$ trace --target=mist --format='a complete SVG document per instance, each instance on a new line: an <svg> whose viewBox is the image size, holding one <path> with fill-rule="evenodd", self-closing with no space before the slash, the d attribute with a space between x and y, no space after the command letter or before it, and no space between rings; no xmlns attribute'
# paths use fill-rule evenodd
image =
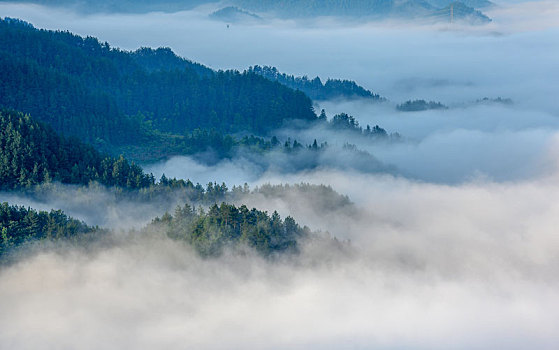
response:
<svg viewBox="0 0 559 350"><path fill-rule="evenodd" d="M122 49L168 46L181 56L217 69L245 69L255 64L276 66L281 72L312 77L350 79L388 99L384 104L361 100L314 101L317 113L324 108L329 118L342 111L354 116L363 127L377 125L401 135L401 140L380 141L322 127L273 130L281 141L291 138L305 144L327 141L331 146L310 166L306 157L292 158L275 151L257 157L240 153L232 158L213 163L201 162L199 157L178 156L142 166L148 172L205 183L214 182L255 187L270 184L326 184L351 201L339 206L321 193L289 189L274 197L256 191L234 199L233 203L290 216L330 240L334 237L341 245L329 245L320 239L303 241L298 256L270 260L251 252L228 251L218 258L203 258L189 246L152 229L142 230L152 219L185 203L181 197L146 203L120 199L114 191L95 184L85 188L59 185L42 197L0 192L0 201L46 210L62 209L71 216L112 231L93 245L40 246L20 253L15 262L0 269L0 348L117 349L127 348L260 349L556 349L559 343L556 326L559 322L559 204L559 154L559 69L559 5L554 1L502 1L486 12L494 22L477 27L446 24L426 25L394 21L348 23L335 18L293 21L272 19L256 24L226 24L207 17L218 5L202 6L190 11L135 14L103 13L85 14L66 9L0 2L0 16L18 17L40 28L67 30L82 35L91 35ZM396 104L417 99L440 101L450 108L417 112L398 112ZM372 157L352 156L342 151L344 143L351 143ZM511 98L511 105L478 102L484 98Z"/></svg>
<svg viewBox="0 0 559 350"><path fill-rule="evenodd" d="M339 251L312 241L305 244L299 258L272 262L253 255L226 254L218 259L202 259L188 247L155 233L132 236L100 247L53 249L34 254L0 271L1 341L13 348L26 348L54 344L59 348L174 348L186 346L207 349L237 348L272 349L280 347L301 348L364 348L443 349L452 346L459 349L490 349L495 347L552 349L558 343L554 325L559 319L557 270L559 266L557 237L555 233L559 209L554 200L559 193L557 177L512 184L482 182L453 187L413 182L401 178L329 172L310 174L304 180L333 183L336 189L349 193L358 209L349 214L342 211L320 215L310 206L304 210L274 201L250 199L246 202L264 209L275 208L315 227L327 226L333 236L352 239L349 251Z"/></svg>

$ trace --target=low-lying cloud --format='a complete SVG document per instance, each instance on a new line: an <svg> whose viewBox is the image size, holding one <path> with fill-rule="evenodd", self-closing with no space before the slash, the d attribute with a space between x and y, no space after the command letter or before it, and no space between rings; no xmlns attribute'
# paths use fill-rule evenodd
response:
<svg viewBox="0 0 559 350"><path fill-rule="evenodd" d="M0 306L4 312L0 318L0 342L14 349L48 347L80 349L107 348L191 348L206 349L347 348L447 349L491 349L495 347L553 349L558 341L554 326L559 320L558 286L559 242L555 233L559 216L559 209L554 200L559 194L557 178L505 184L482 182L453 186L411 182L401 178L329 172L308 174L304 180L332 183L336 189L350 193L357 206L352 215L341 212L336 214L340 224L329 226L331 234L351 241L351 249L342 253L308 243L299 257L288 261L270 262L256 256L226 255L216 260L200 258L187 246L156 235L131 235L112 244L88 249L76 248L57 249L35 254L0 271ZM320 216L311 207L293 212L287 204L279 207L296 218L319 227ZM276 207L277 203L252 198L252 203L264 209Z"/></svg>
<svg viewBox="0 0 559 350"><path fill-rule="evenodd" d="M245 68L254 64L271 64L290 74L351 79L392 100L378 105L362 101L321 101L317 108L325 108L329 116L342 111L354 115L361 125L377 125L404 136L399 142L377 142L322 128L306 130L278 130L278 135L306 143L328 141L334 150L315 169L285 171L289 160L277 153L267 155L270 168L246 156L206 166L186 156L147 166L148 171L198 182L226 182L229 186L308 182L331 185L338 193L347 194L353 203L336 209L324 205L328 198L292 189L275 198L257 192L235 199L235 203L292 216L301 224L324 231L346 243L341 251L315 241L305 242L300 256L272 262L253 254L228 254L216 259L200 258L188 245L170 240L156 232L121 232L140 227L180 203L181 198L159 203L141 203L118 199L113 192L95 186L85 189L63 186L41 198L1 193L0 200L42 209L59 208L80 219L118 231L101 245L48 247L23 254L15 264L0 267L0 347L14 349L43 348L69 349L176 348L211 349L449 349L556 349L559 341L555 326L559 323L559 228L558 111L556 63L559 59L557 5L552 1L517 2L489 10L494 23L477 28L444 25L411 27L392 23L347 24L329 18L310 22L272 21L257 26L231 25L206 20L207 8L175 13L79 15L71 11L18 4L0 4L0 15L24 18L39 27L70 30L83 35L93 35L128 50L143 46L170 46L179 54L216 68ZM372 171L355 166L335 150L349 140L395 171ZM404 113L395 111L395 104L414 98L440 101L451 107L447 110ZM480 98L512 98L513 105L473 103Z"/></svg>

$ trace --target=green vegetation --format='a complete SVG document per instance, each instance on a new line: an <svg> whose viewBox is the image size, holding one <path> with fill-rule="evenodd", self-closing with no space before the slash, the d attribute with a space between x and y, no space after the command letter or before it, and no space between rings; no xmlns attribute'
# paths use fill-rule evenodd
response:
<svg viewBox="0 0 559 350"><path fill-rule="evenodd" d="M393 133L389 134L386 130L377 125L373 126L367 125L365 129L360 126L358 121L352 116L345 113L341 113L334 116L327 124L331 128L337 130L344 130L349 131L368 137L376 139L388 139L395 140L400 139L401 136L397 133ZM327 118L323 109L319 117L318 118L323 121L328 119Z"/></svg>
<svg viewBox="0 0 559 350"><path fill-rule="evenodd" d="M415 112L419 111L443 109L447 109L449 108L439 102L431 101L428 102L424 100L409 100L404 103L397 106L397 110L404 112Z"/></svg>
<svg viewBox="0 0 559 350"><path fill-rule="evenodd" d="M76 239L80 236L98 231L98 227L90 227L80 221L68 217L61 210L52 210L49 212L32 210L34 209L15 206L11 206L4 202L0 204L0 257L9 252L13 249L25 244L40 240L57 240L62 239L69 240Z"/></svg>
<svg viewBox="0 0 559 350"><path fill-rule="evenodd" d="M56 181L71 184L87 184L92 181L96 181L108 186L115 186L132 189L146 187L154 183L153 176L144 174L143 170L137 165L128 163L123 157L115 158L103 155L91 147L82 143L76 139L69 139L58 136L51 128L34 120L27 115L17 112L0 110L0 190L28 187L45 182Z"/></svg>
<svg viewBox="0 0 559 350"><path fill-rule="evenodd" d="M170 238L187 242L202 256L217 256L227 247L236 247L245 246L253 249L263 256L269 256L280 253L298 253L298 240L308 237L312 232L306 227L300 227L292 217L286 217L283 221L276 211L271 215L255 209L249 209L244 205L237 207L222 202L221 206L214 203L207 211L202 208L196 209L188 204L176 208L173 216L167 213L160 218L156 218L144 230L150 233L157 228L162 229ZM72 219L59 210L43 211L0 203L0 258L17 248L34 242L64 240L76 243L90 234L102 232L98 227L89 227L84 222Z"/></svg>
<svg viewBox="0 0 559 350"><path fill-rule="evenodd" d="M254 209L249 210L244 204L238 208L233 205L223 203L219 205L215 204L206 211L196 210L188 204L176 208L174 215L166 214L162 217L154 219L152 225L161 226L170 238L186 241L193 246L195 250L204 256L212 256L219 255L225 247L247 246L266 256L276 253L289 252L297 252L297 240L309 235L311 231L307 228L301 228L290 216L282 220L278 213L274 212L271 216L264 212Z"/></svg>
<svg viewBox="0 0 559 350"><path fill-rule="evenodd" d="M359 98L364 98L379 101L384 101L385 99L358 85L354 81L333 79L329 79L323 84L319 77L310 80L307 76L301 77L297 77L280 72L274 67L264 66L262 67L257 65L249 68L248 72L260 75L270 80L276 81L293 89L302 91L313 100L324 100L340 98L350 99Z"/></svg>
<svg viewBox="0 0 559 350"><path fill-rule="evenodd" d="M279 127L287 120L294 119L311 121L316 119L311 100L303 93L249 72L225 71L214 72L202 66L180 58L167 49L154 50L145 48L132 52L115 49L91 37L83 38L67 32L40 30L23 21L6 18L0 21L0 74L3 78L0 84L0 106L22 111L52 126L57 132L74 136L100 147L106 144L142 144L155 132L181 135L196 129L213 129L221 133L245 131L261 134Z"/></svg>

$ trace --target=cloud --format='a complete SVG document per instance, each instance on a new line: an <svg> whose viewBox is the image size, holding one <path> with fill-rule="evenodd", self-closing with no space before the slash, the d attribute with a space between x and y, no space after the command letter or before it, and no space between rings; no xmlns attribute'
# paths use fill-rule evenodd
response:
<svg viewBox="0 0 559 350"><path fill-rule="evenodd" d="M199 258L186 246L153 234L117 238L115 243L98 247L53 249L35 254L0 271L0 305L2 309L0 343L14 349L40 347L84 349L97 348L190 348L205 349L346 348L349 344L355 348L442 349L449 347L491 349L495 347L553 349L558 341L554 326L559 319L558 242L555 232L559 209L554 200L559 194L559 184L553 177L536 181L503 184L482 182L458 186L446 186L412 182L401 178L329 172L307 175L309 181L333 183L334 188L350 192L359 208L355 217L338 214L344 224L332 227L332 234L351 239L353 248L348 254L338 254L330 248L307 246L298 260L270 262L255 256L226 255L216 260ZM293 212L294 216L312 217L303 212Z"/></svg>

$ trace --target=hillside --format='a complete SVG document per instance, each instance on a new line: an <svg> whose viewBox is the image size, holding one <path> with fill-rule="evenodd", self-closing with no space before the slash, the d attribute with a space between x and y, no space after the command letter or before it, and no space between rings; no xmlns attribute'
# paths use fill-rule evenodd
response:
<svg viewBox="0 0 559 350"><path fill-rule="evenodd" d="M88 226L83 222L69 217L59 210L52 210L48 212L17 206L12 206L5 202L0 204L0 258L14 249L22 245L36 241L41 240L75 239L81 236L98 231L98 228Z"/></svg>
<svg viewBox="0 0 559 350"><path fill-rule="evenodd" d="M262 66L249 67L248 72L260 75L272 81L276 81L293 89L300 90L313 100L346 99L364 98L382 102L384 98L358 85L354 81L334 79L327 79L324 84L318 76L310 80L307 76L297 77L279 72L276 67Z"/></svg>
<svg viewBox="0 0 559 350"><path fill-rule="evenodd" d="M234 6L228 6L215 11L209 15L209 18L216 20L231 23L257 23L262 21L263 19L259 16Z"/></svg>
<svg viewBox="0 0 559 350"><path fill-rule="evenodd" d="M0 86L0 106L19 110L49 124L58 132L79 137L86 142L124 144L138 143L142 138L154 130L172 133L181 133L198 128L213 129L225 133L244 131L260 133L279 127L288 119L316 120L310 99L302 93L249 72L225 71L214 72L202 66L177 57L168 49L141 49L133 53L116 49L91 37L83 38L67 32L58 32L36 29L29 24L18 20L5 19L0 21L0 73L3 77Z"/></svg>
<svg viewBox="0 0 559 350"><path fill-rule="evenodd" d="M448 20L454 22L460 22L468 24L476 24L476 25L488 23L492 21L491 19L480 11L466 5L462 2L451 2L449 5L432 13L428 17L435 20Z"/></svg>
<svg viewBox="0 0 559 350"><path fill-rule="evenodd" d="M485 0L461 0L460 2L469 7L476 8L476 9L489 7L494 5L491 1ZM438 8L443 8L448 6L454 2L457 2L454 0L427 0L429 3Z"/></svg>
<svg viewBox="0 0 559 350"><path fill-rule="evenodd" d="M263 12L271 12L278 16L287 17L306 17L329 16L374 17L404 17L425 15L434 9L432 5L425 1L421 0L410 0L406 1L384 0L305 0L234 0L233 2L239 6L252 11Z"/></svg>
<svg viewBox="0 0 559 350"><path fill-rule="evenodd" d="M146 187L154 183L153 177L144 173L140 167L122 158L115 158L103 155L90 146L84 144L76 139L69 139L59 136L49 127L34 120L28 115L13 111L3 110L0 114L0 190L6 190L29 187L45 182L56 181L69 184L80 184L85 185L92 181L96 181L105 185L133 189Z"/></svg>

